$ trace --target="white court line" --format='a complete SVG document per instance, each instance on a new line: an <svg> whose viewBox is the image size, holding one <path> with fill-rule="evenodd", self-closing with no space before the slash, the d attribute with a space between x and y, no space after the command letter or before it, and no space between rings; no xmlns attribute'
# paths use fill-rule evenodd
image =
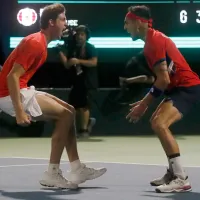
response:
<svg viewBox="0 0 200 200"><path fill-rule="evenodd" d="M50 159L47 158L41 158L27 157L0 157L0 159L23 159L36 160L44 160L45 161Z"/></svg>
<svg viewBox="0 0 200 200"><path fill-rule="evenodd" d="M47 164L25 164L23 165L4 165L0 166L0 168L4 168L17 167L25 167L34 166L38 166L49 165Z"/></svg>
<svg viewBox="0 0 200 200"><path fill-rule="evenodd" d="M131 165L148 166L160 166L164 167L167 165L161 164L152 164L140 163L124 162L116 162L100 161L86 161L82 160L82 162L87 163L95 163L112 164L127 165ZM45 161L50 159L47 158L41 158L25 157L0 157L0 159L22 159L39 160L43 160ZM49 164L25 164L23 165L6 165L9 167L13 167L17 166L22 167L34 166L34 165L38 166L47 165ZM200 166L196 165L188 165L183 167L192 168L200 168ZM66 161L62 163L60 164L66 164L70 163ZM1 165L0 168L2 167ZM7 166L2 166L5 167Z"/></svg>
<svg viewBox="0 0 200 200"><path fill-rule="evenodd" d="M0 168L4 168L15 167L24 167L37 166L45 166L49 164L47 163L45 164L28 164L14 165L3 165L1 166L0 164ZM60 164L63 165L61 164L66 164L69 162L61 162Z"/></svg>

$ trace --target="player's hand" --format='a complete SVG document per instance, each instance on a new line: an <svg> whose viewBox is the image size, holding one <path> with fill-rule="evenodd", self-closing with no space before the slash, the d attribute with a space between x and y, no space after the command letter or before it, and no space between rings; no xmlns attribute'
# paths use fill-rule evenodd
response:
<svg viewBox="0 0 200 200"><path fill-rule="evenodd" d="M16 114L16 121L18 125L23 126L27 126L31 124L31 117L23 111L23 112L18 113L20 114Z"/></svg>
<svg viewBox="0 0 200 200"><path fill-rule="evenodd" d="M75 65L76 65L80 64L79 59L75 58L72 58L69 60L70 64Z"/></svg>
<svg viewBox="0 0 200 200"><path fill-rule="evenodd" d="M126 117L126 119L130 120L128 121L130 122L137 123L140 119L145 113L148 108L148 106L140 101L138 102L137 102L133 104L131 104L132 106L131 110L130 108L130 112Z"/></svg>
<svg viewBox="0 0 200 200"><path fill-rule="evenodd" d="M136 102L128 105L131 107L130 111L136 106L140 104L141 102L142 101L137 101L139 102Z"/></svg>

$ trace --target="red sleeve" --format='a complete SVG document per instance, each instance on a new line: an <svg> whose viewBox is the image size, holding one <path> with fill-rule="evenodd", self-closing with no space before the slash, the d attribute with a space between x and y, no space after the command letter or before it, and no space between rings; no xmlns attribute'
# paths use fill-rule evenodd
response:
<svg viewBox="0 0 200 200"><path fill-rule="evenodd" d="M155 40L149 43L150 46L151 44L151 52L148 57L149 57L152 69L155 65L156 65L164 61L166 61L166 48L165 41L164 39L160 40L156 39L158 40Z"/></svg>
<svg viewBox="0 0 200 200"><path fill-rule="evenodd" d="M42 49L41 44L36 41L32 40L28 39L30 40L25 40L21 42L16 50L17 52L17 56L15 62L15 63L19 64L23 67L25 71L29 69L36 59L40 56L42 56Z"/></svg>

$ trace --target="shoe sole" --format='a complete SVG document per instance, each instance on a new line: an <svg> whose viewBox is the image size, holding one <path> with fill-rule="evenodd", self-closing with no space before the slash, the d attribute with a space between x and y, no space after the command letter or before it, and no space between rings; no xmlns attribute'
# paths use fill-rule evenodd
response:
<svg viewBox="0 0 200 200"><path fill-rule="evenodd" d="M190 188L186 189L177 189L166 191L162 191L158 189L156 189L154 190L158 193L181 193L193 191L192 190L191 186Z"/></svg>
<svg viewBox="0 0 200 200"><path fill-rule="evenodd" d="M62 187L56 186L53 184L47 184L45 183L47 182L43 181L38 182L41 183L39 184L45 187L52 188L65 189L77 189L78 187L79 186L74 187L76 186L72 187Z"/></svg>

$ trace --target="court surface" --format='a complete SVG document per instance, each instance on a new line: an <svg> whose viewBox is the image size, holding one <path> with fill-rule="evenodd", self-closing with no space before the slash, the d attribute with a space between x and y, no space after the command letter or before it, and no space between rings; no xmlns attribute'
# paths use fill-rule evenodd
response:
<svg viewBox="0 0 200 200"><path fill-rule="evenodd" d="M108 168L107 174L97 179L81 184L79 190L67 190L51 189L40 186L38 182L48 165L48 159L50 147L50 138L26 139L19 138L13 139L0 139L0 200L12 200L16 199L25 200L86 200L134 200L196 200L200 199L200 187L199 183L200 177L200 161L199 157L200 149L200 137L196 136L178 136L177 139L180 145L182 152L182 157L183 163L188 174L194 191L187 193L159 194L154 192L154 187L150 187L149 180L159 177L166 171L166 159L157 138L153 137L94 137L88 140L78 142L78 146L81 159L90 166L99 167L103 166ZM66 153L63 153L61 168L65 176L69 167L67 160Z"/></svg>

